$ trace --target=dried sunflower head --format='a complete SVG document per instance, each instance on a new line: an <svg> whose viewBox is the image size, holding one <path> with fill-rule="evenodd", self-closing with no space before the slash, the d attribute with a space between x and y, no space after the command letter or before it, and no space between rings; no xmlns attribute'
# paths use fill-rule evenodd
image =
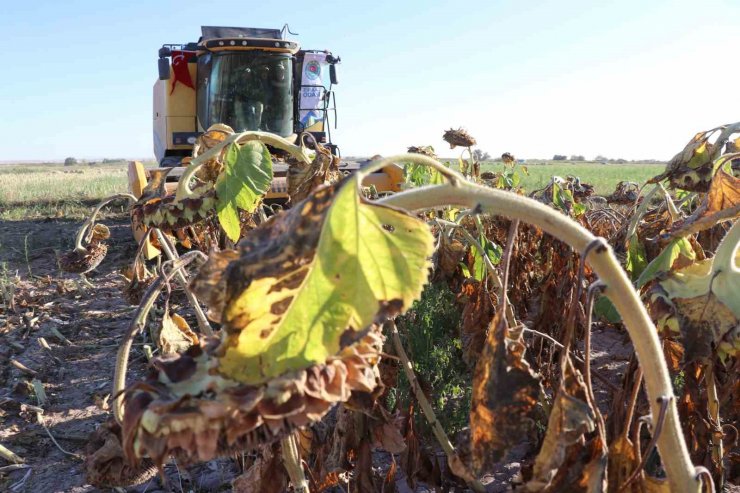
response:
<svg viewBox="0 0 740 493"><path fill-rule="evenodd" d="M443 135L443 140L450 144L450 148L454 148L457 146L466 147L470 147L476 144L476 140L463 128L455 129L450 129L446 131Z"/></svg>
<svg viewBox="0 0 740 493"><path fill-rule="evenodd" d="M159 197L137 202L132 208L132 219L134 223L149 227L156 227L168 231L179 229L195 224L207 218L215 212L215 191L211 188L201 187L205 189L201 195L191 198L176 201L174 196Z"/></svg>
<svg viewBox="0 0 740 493"><path fill-rule="evenodd" d="M92 230L91 242L99 242L110 238L110 231L108 227L103 224L95 224Z"/></svg>
<svg viewBox="0 0 740 493"><path fill-rule="evenodd" d="M193 157L197 157L213 147L222 143L226 138L234 133L233 129L227 125L221 124L214 124L207 131L198 138L193 150ZM196 173L196 176L203 181L214 183L223 169L223 164L221 158L223 152L204 163ZM182 165L187 165L184 160Z"/></svg>
<svg viewBox="0 0 740 493"><path fill-rule="evenodd" d="M413 154L421 154L432 158L437 159L437 156L432 146L411 146L407 148L407 152Z"/></svg>
<svg viewBox="0 0 740 493"><path fill-rule="evenodd" d="M217 360L212 356L218 345L210 343L205 347L195 345L182 355L159 358L153 362L153 369L146 380L130 387L125 394L125 411L123 427L123 446L126 456L135 463L148 456L160 467L171 453L183 463L204 461L236 451L250 451L261 444L274 442L297 428L319 421L336 403L348 401L353 393L371 393L381 387L378 365L384 339L377 325L363 339L320 364L290 373L258 385L242 384L219 374Z"/></svg>
<svg viewBox="0 0 740 493"><path fill-rule="evenodd" d="M97 224L92 228L90 243L82 250L74 249L64 253L59 259L59 264L62 271L70 273L84 274L93 270L102 262L107 253L107 244L102 242L110 237L110 231L108 227L102 224Z"/></svg>
<svg viewBox="0 0 740 493"><path fill-rule="evenodd" d="M84 274L90 272L100 265L107 253L107 245L103 243L94 242L85 247L85 251L71 250L62 255L59 260L59 264L62 271L70 273Z"/></svg>

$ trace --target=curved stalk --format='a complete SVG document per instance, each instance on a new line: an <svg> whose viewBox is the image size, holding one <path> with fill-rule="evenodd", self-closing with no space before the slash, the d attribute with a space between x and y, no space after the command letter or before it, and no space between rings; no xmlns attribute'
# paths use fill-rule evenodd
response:
<svg viewBox="0 0 740 493"><path fill-rule="evenodd" d="M659 416L663 399L669 398L663 431L658 439L658 449L663 460L672 491L683 493L697 493L701 485L696 478L681 428L669 373L662 351L656 329L627 276L610 247L594 251L589 257L591 266L606 286L605 295L610 299L621 316L632 340L640 364L644 370L645 383L653 415ZM479 207L482 212L519 219L539 227L556 238L567 243L577 251L582 251L596 238L593 234L568 217L545 205L528 198L511 193L463 182L411 190L380 199L376 203L411 210L427 209L451 205L472 208ZM416 156L408 155L395 160L416 161Z"/></svg>
<svg viewBox="0 0 740 493"><path fill-rule="evenodd" d="M639 205L630 220L626 234L626 238L631 238L636 232L639 222L646 213L650 205L651 199L663 188L656 185L643 197L643 201Z"/></svg>
<svg viewBox="0 0 740 493"><path fill-rule="evenodd" d="M188 282L186 275L183 271L178 268L175 272L185 292L187 298L194 310L200 331L204 334L209 336L213 335L213 331L203 310L193 292L189 289ZM179 258L175 247L161 230L155 229L158 241L161 247L168 259L173 262ZM203 253L196 250L184 255L197 253L205 257Z"/></svg>
<svg viewBox="0 0 740 493"><path fill-rule="evenodd" d="M717 128L722 130L720 134L716 140L714 150L712 153L712 161L716 160L720 155L722 151L722 148L732 134L740 132L740 121L735 123L726 125L727 126Z"/></svg>
<svg viewBox="0 0 740 493"><path fill-rule="evenodd" d="M720 410L720 404L714 372L714 361L709 361L705 366L705 377L707 389L707 406L710 419L710 425L712 428L712 442L711 447L712 459L719 470L720 480L720 485L724 483L725 468L724 467L723 432L721 427Z"/></svg>
<svg viewBox="0 0 740 493"><path fill-rule="evenodd" d="M130 352L135 336L144 329L148 314L157 298L164 286L164 280L160 275L147 289L144 295L141 303L137 309L127 331L124 335L123 339L117 353L114 371L112 394L112 405L114 417L120 425L123 421L123 403L121 394L125 387L126 376L128 365Z"/></svg>
<svg viewBox="0 0 740 493"><path fill-rule="evenodd" d="M441 175L448 179L451 184L455 185L462 181L467 181L463 175L445 166L433 158L420 154L404 154L387 157L371 163L357 172L360 177L359 181L361 184L364 177L391 164L398 162L411 162L428 166L440 172Z"/></svg>
<svg viewBox="0 0 740 493"><path fill-rule="evenodd" d="M85 234L89 229L92 234L92 227L99 211L107 204L115 200L124 198L136 203L137 199L134 195L127 193L121 193L109 197L101 201L95 208L88 219L80 227L77 232L75 240L75 250L82 253L86 252L86 249L82 245ZM86 241L90 241L89 237Z"/></svg>
<svg viewBox="0 0 740 493"><path fill-rule="evenodd" d="M196 195L190 187L189 183L199 168L206 162L216 156L228 145L234 143L242 144L253 140L257 140L271 146L285 151L295 158L300 160L308 164L312 161L304 146L298 146L279 136L268 132L252 131L232 134L221 142L192 160L181 177L176 191L175 200L178 202L184 199L192 198Z"/></svg>
<svg viewBox="0 0 740 493"><path fill-rule="evenodd" d="M671 224L681 219L681 214L675 205L670 195L660 183L657 184L663 194L667 209L671 218Z"/></svg>
<svg viewBox="0 0 740 493"><path fill-rule="evenodd" d="M740 221L736 221L732 226L720 243L713 258L713 271L715 274L721 272L731 272L735 275L740 275L740 267L735 264L736 251L740 246Z"/></svg>
<svg viewBox="0 0 740 493"><path fill-rule="evenodd" d="M130 352L135 336L144 329L149 312L160 293L165 286L176 273L180 273L183 268L197 258L202 258L203 253L195 251L164 264L159 275L147 289L140 304L137 308L122 341L116 356L114 371L112 395L113 403L113 414L119 425L123 420L123 410L122 393L125 387L126 376ZM168 272L163 272L164 268L170 262L173 268Z"/></svg>

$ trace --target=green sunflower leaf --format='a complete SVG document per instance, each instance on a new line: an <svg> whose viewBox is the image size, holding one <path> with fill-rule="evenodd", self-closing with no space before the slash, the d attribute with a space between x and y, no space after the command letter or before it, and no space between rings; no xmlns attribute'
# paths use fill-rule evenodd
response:
<svg viewBox="0 0 740 493"><path fill-rule="evenodd" d="M249 141L243 145L231 144L227 150L224 160L224 168L216 181L217 211L219 222L229 238L233 241L239 240L240 230L239 209L244 210L250 213L254 211L262 197L270 188L273 176L272 165L270 154L265 145L258 141Z"/></svg>

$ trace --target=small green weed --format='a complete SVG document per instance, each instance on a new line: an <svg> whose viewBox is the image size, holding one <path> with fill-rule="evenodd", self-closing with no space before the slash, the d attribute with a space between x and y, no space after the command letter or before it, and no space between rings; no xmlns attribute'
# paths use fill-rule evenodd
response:
<svg viewBox="0 0 740 493"><path fill-rule="evenodd" d="M470 371L463 362L461 342L459 336L460 311L453 294L445 284L430 284L426 288L421 297L407 314L396 321L405 348L414 364L414 368L421 383L429 392L429 396L438 418L447 432L453 434L468 425L471 393L471 378ZM396 402L407 403L412 398L410 386L402 371L399 376L399 386L390 394L391 404ZM424 418L420 418L420 424L426 425Z"/></svg>

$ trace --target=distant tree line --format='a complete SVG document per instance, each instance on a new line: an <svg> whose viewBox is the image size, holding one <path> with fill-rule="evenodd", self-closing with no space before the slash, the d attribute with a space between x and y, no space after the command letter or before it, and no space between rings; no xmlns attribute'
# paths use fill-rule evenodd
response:
<svg viewBox="0 0 740 493"><path fill-rule="evenodd" d="M639 163L660 164L664 164L664 161L653 159L646 159L628 160L621 158L613 159L615 158L608 158L602 155L598 155L592 160L595 162L614 164ZM552 158L553 161L564 161L579 162L586 161L585 155L570 155L570 156L559 154L555 154Z"/></svg>
<svg viewBox="0 0 740 493"><path fill-rule="evenodd" d="M64 161L64 166L73 166L79 164L95 165L100 163L101 164L114 164L124 162L127 160L120 158L112 158L114 159L105 158L100 161L96 161L78 160L73 157L67 157Z"/></svg>

